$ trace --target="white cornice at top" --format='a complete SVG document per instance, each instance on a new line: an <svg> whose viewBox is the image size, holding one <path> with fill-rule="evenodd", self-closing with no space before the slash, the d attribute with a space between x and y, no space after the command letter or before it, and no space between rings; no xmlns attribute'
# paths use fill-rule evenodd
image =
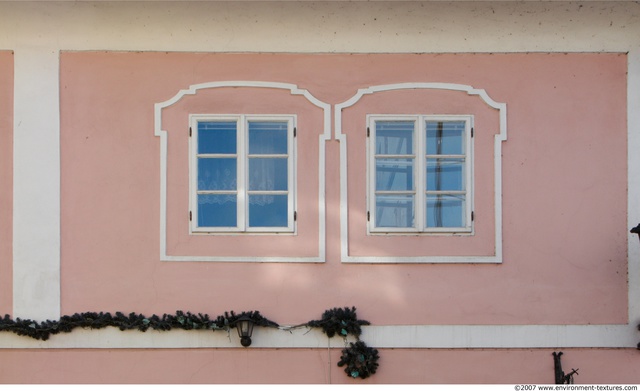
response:
<svg viewBox="0 0 640 391"><path fill-rule="evenodd" d="M231 2L229 3L238 2L365 2L369 3L374 2L549 2L572 3L576 3L576 1L560 0L0 0L0 3L5 2L119 2L123 3L132 2ZM580 0L577 2L638 2L635 0Z"/></svg>
<svg viewBox="0 0 640 391"><path fill-rule="evenodd" d="M314 2L310 1L155 1L66 1L62 2L0 1L0 49L15 50L33 49L206 52L363 53L539 52L626 52L639 46L637 39L640 34L640 3L627 1L582 2L498 1L449 2L347 1Z"/></svg>

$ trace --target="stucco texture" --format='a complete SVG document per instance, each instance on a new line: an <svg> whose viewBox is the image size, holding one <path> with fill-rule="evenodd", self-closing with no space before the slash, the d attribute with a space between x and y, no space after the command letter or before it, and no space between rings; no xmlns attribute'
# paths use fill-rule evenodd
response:
<svg viewBox="0 0 640 391"><path fill-rule="evenodd" d="M349 378L336 364L340 359L340 350L332 349L329 356L326 349L249 349L194 349L100 350L83 349L79 350L24 350L0 351L0 380L4 383L57 384L61 383L114 384L197 384L220 383L244 384L259 383L284 384L448 384L551 384L555 381L552 351L544 349L499 351L491 350L389 349L380 349L380 367L375 375L365 380ZM567 373L573 368L579 369L575 384L636 384L638 380L636 368L638 352L633 349L606 349L598 350L564 349L563 368ZM28 370L24 368L48 368L42 371Z"/></svg>
<svg viewBox="0 0 640 391"><path fill-rule="evenodd" d="M257 310L281 324L294 324L316 318L327 308L354 304L362 317L376 324L604 324L627 322L626 85L626 56L622 54L518 54L340 55L62 52L60 65L61 119L61 306L63 314L85 311L131 311L160 314L181 309L214 314L226 310ZM431 264L349 265L340 263L339 179L340 172L339 141L326 142L327 259L320 264L264 263L166 262L159 261L160 159L159 139L154 136L153 104L167 100L192 84L224 80L254 80L293 83L332 105L343 102L365 86L405 82L448 82L483 88L495 101L507 103L509 139L502 145L504 263L495 265L435 265ZM364 160L353 156L359 152L350 148L349 208L363 207L362 181L351 173L364 170ZM498 130L488 127L475 149L477 167L490 167L493 152L491 138ZM438 242L437 238L396 238L399 244L380 248L388 253L395 248L414 253L420 241ZM310 122L319 129L311 133L310 151L315 150L322 125L314 115ZM358 146L353 132L361 130L346 129L349 148ZM298 165L298 175L318 171L317 160L314 167ZM361 233L353 237L354 245L371 239ZM493 187L478 183L477 188L489 193ZM220 243L222 255L234 251ZM169 150L180 148L169 138ZM486 211L477 210L479 218L487 217ZM482 174L475 182L491 178ZM359 251L379 251L370 246ZM188 192L186 187L171 190ZM488 232L494 223L489 217Z"/></svg>

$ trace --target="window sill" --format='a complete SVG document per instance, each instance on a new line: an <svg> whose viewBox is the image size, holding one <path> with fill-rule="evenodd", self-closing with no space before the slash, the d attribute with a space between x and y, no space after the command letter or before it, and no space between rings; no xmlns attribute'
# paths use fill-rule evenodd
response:
<svg viewBox="0 0 640 391"><path fill-rule="evenodd" d="M207 231L193 231L188 234L196 236L259 236L266 236L264 235L273 236L297 236L297 232L278 232L256 231L245 231L241 232L237 231L221 231L217 232Z"/></svg>
<svg viewBox="0 0 640 391"><path fill-rule="evenodd" d="M462 230L448 231L440 231L442 230L434 231L368 231L366 235L373 236L473 236L474 234L473 229L460 229Z"/></svg>

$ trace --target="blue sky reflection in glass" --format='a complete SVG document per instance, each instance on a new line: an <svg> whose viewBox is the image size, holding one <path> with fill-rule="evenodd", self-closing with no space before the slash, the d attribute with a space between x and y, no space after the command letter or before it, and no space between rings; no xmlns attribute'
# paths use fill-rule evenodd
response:
<svg viewBox="0 0 640 391"><path fill-rule="evenodd" d="M289 220L289 161L290 157L289 150L289 121L248 121L248 223L249 227L287 227Z"/></svg>
<svg viewBox="0 0 640 391"><path fill-rule="evenodd" d="M198 123L198 151L197 166L198 184L197 188L198 207L197 226L202 227L237 227L237 192L238 188L237 179L237 121L203 121Z"/></svg>
<svg viewBox="0 0 640 391"><path fill-rule="evenodd" d="M375 192L376 214L376 227L383 227L406 228L415 226L415 195L414 172L415 163L414 146L414 135L415 121L376 121L375 158Z"/></svg>
<svg viewBox="0 0 640 391"><path fill-rule="evenodd" d="M426 121L426 227L465 227L466 177L465 169L466 165L465 137L466 121Z"/></svg>

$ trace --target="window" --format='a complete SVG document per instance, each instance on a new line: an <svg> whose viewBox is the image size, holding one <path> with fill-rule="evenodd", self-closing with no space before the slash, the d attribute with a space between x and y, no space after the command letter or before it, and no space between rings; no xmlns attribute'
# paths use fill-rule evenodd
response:
<svg viewBox="0 0 640 391"><path fill-rule="evenodd" d="M190 228L193 233L266 232L294 232L295 177L294 168L294 156L295 116L223 115L192 115L190 133Z"/></svg>
<svg viewBox="0 0 640 391"><path fill-rule="evenodd" d="M368 205L369 233L435 233L439 232L458 233L470 233L472 229L471 156L472 116L444 116L417 115L413 116L369 116L368 166L369 173L368 188Z"/></svg>

